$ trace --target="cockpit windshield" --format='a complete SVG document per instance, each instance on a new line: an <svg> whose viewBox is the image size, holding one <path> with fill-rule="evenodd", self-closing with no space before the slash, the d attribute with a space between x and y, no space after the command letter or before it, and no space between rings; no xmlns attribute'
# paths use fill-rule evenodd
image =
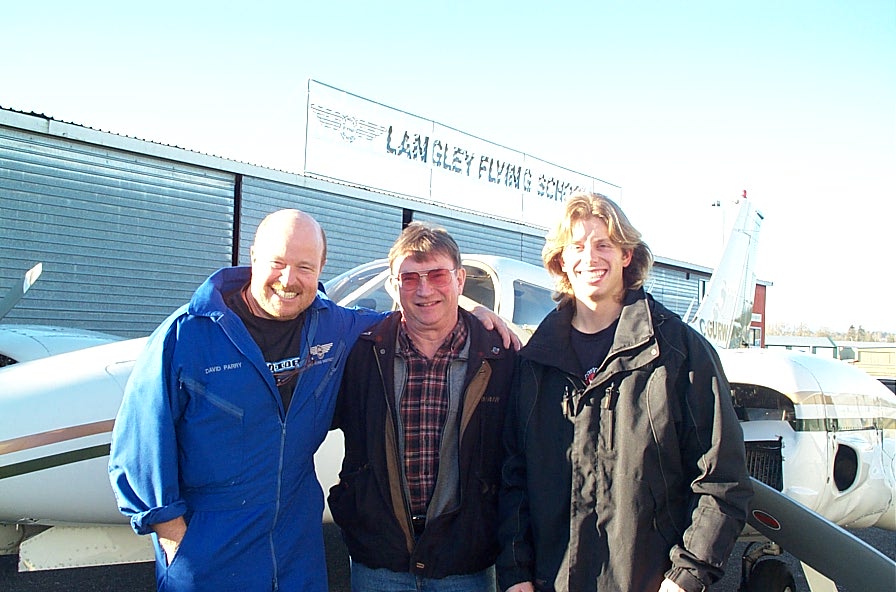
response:
<svg viewBox="0 0 896 592"><path fill-rule="evenodd" d="M735 410L740 421L763 421L767 420L780 421L787 421L793 426L795 422L794 406L792 401L780 392L763 386L744 384L732 384L732 397Z"/></svg>

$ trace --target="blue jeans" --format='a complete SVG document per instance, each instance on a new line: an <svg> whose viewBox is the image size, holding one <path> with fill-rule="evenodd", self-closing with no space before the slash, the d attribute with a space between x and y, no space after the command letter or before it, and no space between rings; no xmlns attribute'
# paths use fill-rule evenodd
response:
<svg viewBox="0 0 896 592"><path fill-rule="evenodd" d="M455 575L437 579L420 577L408 572L402 573L396 572L386 569L373 569L353 561L351 565L351 574L352 592L496 592L496 584L494 566L473 574Z"/></svg>

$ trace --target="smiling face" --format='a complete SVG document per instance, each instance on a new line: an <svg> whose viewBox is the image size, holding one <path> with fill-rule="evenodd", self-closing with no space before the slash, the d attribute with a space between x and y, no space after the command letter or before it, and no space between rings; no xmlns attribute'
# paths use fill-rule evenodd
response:
<svg viewBox="0 0 896 592"><path fill-rule="evenodd" d="M434 253L427 257L418 259L408 255L396 258L392 265L393 277L410 272L424 273L437 269L456 269L445 286L434 286L429 277L421 278L414 290L405 286L397 286L401 308L407 328L412 334L447 335L455 326L458 316L458 300L463 291L465 272L462 266L457 266L453 259L446 254Z"/></svg>
<svg viewBox="0 0 896 592"><path fill-rule="evenodd" d="M572 288L575 298L593 308L604 302L617 304L626 290L622 272L631 262L632 255L610 239L607 223L602 219L597 217L586 217L574 223L571 227L570 241L564 248L561 255L562 270L565 274Z"/></svg>
<svg viewBox="0 0 896 592"><path fill-rule="evenodd" d="M271 215L260 225L253 245L250 251L252 268L250 291L252 297L269 318L287 320L296 318L311 305L316 295L318 283L323 264L324 245L320 227L310 216L296 211L286 210Z"/></svg>

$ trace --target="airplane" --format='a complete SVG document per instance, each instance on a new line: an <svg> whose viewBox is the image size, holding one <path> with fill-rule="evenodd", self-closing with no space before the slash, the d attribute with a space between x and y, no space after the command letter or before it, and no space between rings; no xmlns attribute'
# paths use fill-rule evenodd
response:
<svg viewBox="0 0 896 592"><path fill-rule="evenodd" d="M829 526L896 528L894 513L896 398L880 383L861 380L856 370L836 360L802 360L800 355L739 348L751 314L755 279L752 271L761 216L744 197L730 238L691 324L717 346L732 387L735 406L741 418L752 474L771 487L762 491L762 505L785 509L803 532L824 532L828 540L849 541L850 534L841 529L830 536ZM0 552L19 553L20 571L153 560L147 537L136 537L117 508L106 473L111 429L128 375L146 338L118 341L0 367L0 417L15 418L0 425ZM526 335L553 306L551 279L542 268L509 259L466 256L470 297L506 317ZM327 282L327 292L337 303L387 309L396 306L387 289L388 265L382 259L353 269ZM867 566L878 560L878 569L856 569L844 575L820 564L813 590L823 590L826 575L849 578L893 576L893 563L868 546L850 565ZM791 580L765 556L781 552L773 541L751 551L744 564L765 586L770 579L783 591ZM339 432L332 432L314 458L323 488L336 482L342 455ZM769 531L766 513L755 502L747 535L779 541L789 532ZM787 538L787 549L799 558L811 556L819 538ZM14 360L16 352L0 352Z"/></svg>
<svg viewBox="0 0 896 592"><path fill-rule="evenodd" d="M462 297L491 309L508 321L511 326L525 341L555 304L552 298L555 283L544 268L506 257L477 254L462 256L462 263L467 273ZM390 274L388 259L377 259L351 269L333 278L325 283L326 294L334 301L344 306L357 306L381 311L398 310L397 295L393 292L391 283L387 281Z"/></svg>

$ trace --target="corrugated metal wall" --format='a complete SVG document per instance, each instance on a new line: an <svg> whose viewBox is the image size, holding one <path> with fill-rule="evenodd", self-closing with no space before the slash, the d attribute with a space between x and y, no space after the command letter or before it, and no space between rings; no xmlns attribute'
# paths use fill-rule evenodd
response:
<svg viewBox="0 0 896 592"><path fill-rule="evenodd" d="M653 297L672 311L683 317L691 306L691 314L695 313L698 302L699 278L693 274L680 269L664 267L655 264L645 285Z"/></svg>
<svg viewBox="0 0 896 592"><path fill-rule="evenodd" d="M255 229L267 214L282 208L297 208L313 216L321 225L327 236L327 260L321 280L325 280L362 263L387 256L389 250L402 229L402 209L398 207L269 180L244 176L242 184L242 202L240 232L240 264L249 264L249 248L253 242Z"/></svg>
<svg viewBox="0 0 896 592"><path fill-rule="evenodd" d="M5 321L54 324L98 330L125 336L145 335L188 297L210 271L230 263L233 190L233 175L133 153L0 127L0 252L3 260L0 281L4 287L21 280L25 271L37 262L44 262L43 276Z"/></svg>
<svg viewBox="0 0 896 592"><path fill-rule="evenodd" d="M522 234L522 255L521 260L531 263L542 267L543 263L541 253L545 243L545 231L536 235Z"/></svg>
<svg viewBox="0 0 896 592"><path fill-rule="evenodd" d="M459 214L457 218L426 212L414 212L414 220L430 222L443 227L449 232L458 244L462 253L474 254L485 254L508 257L523 260L540 266L540 255L533 259L531 253L531 245L537 238L527 236L520 232L465 219Z"/></svg>

